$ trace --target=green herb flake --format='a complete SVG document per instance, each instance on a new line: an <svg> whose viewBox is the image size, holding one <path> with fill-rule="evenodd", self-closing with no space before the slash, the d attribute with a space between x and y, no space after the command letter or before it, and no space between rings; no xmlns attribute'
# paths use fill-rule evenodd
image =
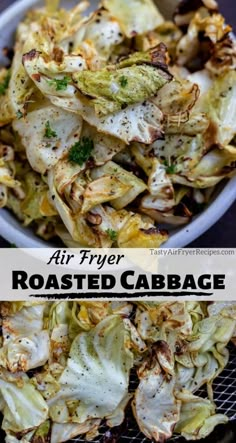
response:
<svg viewBox="0 0 236 443"><path fill-rule="evenodd" d="M7 72L7 73L4 79L0 85L0 96L5 94L8 88L10 80L10 72Z"/></svg>
<svg viewBox="0 0 236 443"><path fill-rule="evenodd" d="M92 139L88 137L82 137L82 139L74 144L71 148L69 152L68 158L70 162L79 164L81 166L89 159L94 148L94 144Z"/></svg>
<svg viewBox="0 0 236 443"><path fill-rule="evenodd" d="M23 116L23 114L19 109L16 114L17 119L21 119Z"/></svg>
<svg viewBox="0 0 236 443"><path fill-rule="evenodd" d="M119 82L122 88L125 88L128 84L128 80L125 76L121 76L119 80Z"/></svg>
<svg viewBox="0 0 236 443"><path fill-rule="evenodd" d="M48 80L48 84L51 85L53 85L55 87L56 91L61 91L66 90L69 82L70 82L71 78L65 75L63 79L54 79Z"/></svg>
<svg viewBox="0 0 236 443"><path fill-rule="evenodd" d="M110 229L107 229L106 233L108 234L110 238L113 242L117 240L118 233L112 229L108 228Z"/></svg>
<svg viewBox="0 0 236 443"><path fill-rule="evenodd" d="M52 129L50 125L50 123L51 122L47 121L45 126L45 130L44 137L49 138L53 138L57 137L57 133L53 130Z"/></svg>
<svg viewBox="0 0 236 443"><path fill-rule="evenodd" d="M166 168L166 173L169 174L175 174L176 172L176 165L174 164L168 164L166 160L165 159L164 164Z"/></svg>

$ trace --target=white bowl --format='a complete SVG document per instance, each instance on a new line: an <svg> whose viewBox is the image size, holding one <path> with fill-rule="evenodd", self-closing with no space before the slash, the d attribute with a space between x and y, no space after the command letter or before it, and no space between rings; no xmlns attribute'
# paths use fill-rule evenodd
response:
<svg viewBox="0 0 236 443"><path fill-rule="evenodd" d="M171 231L169 240L165 243L164 247L171 247L176 248L185 246L197 238L214 224L223 215L236 199L236 176L224 184L222 189L212 202L208 208L195 218L192 222L185 226ZM17 247L48 247L50 244L37 237L29 228L24 228L17 220L17 219L6 210L2 209L0 212L0 235L10 242L14 243ZM26 11L33 6L43 4L38 0L19 0L3 12L0 17L0 48L11 45L13 41L14 32L18 23L24 16ZM71 7L78 2L65 0L61 4L67 7ZM0 65L5 61L0 57ZM98 3L95 0L90 3Z"/></svg>

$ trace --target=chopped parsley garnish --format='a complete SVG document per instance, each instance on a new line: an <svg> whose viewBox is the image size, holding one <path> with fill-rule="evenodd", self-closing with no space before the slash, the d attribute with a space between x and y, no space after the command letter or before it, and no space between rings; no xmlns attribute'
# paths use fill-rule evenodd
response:
<svg viewBox="0 0 236 443"><path fill-rule="evenodd" d="M61 91L66 90L69 82L70 82L71 78L65 75L63 79L54 79L48 80L48 84L50 85L54 85L56 89L56 91Z"/></svg>
<svg viewBox="0 0 236 443"><path fill-rule="evenodd" d="M52 138L57 137L57 133L53 130L52 129L50 125L50 123L51 122L47 121L45 127L45 131L44 136L47 138Z"/></svg>
<svg viewBox="0 0 236 443"><path fill-rule="evenodd" d="M128 83L128 79L124 76L121 76L119 80L119 82L122 88L126 87Z"/></svg>
<svg viewBox="0 0 236 443"><path fill-rule="evenodd" d="M92 139L88 137L82 137L82 139L74 144L70 149L68 157L71 162L79 164L81 166L90 158L92 151L94 148L94 144Z"/></svg>
<svg viewBox="0 0 236 443"><path fill-rule="evenodd" d="M176 165L174 164L168 164L166 160L165 159L164 164L166 167L166 173L169 174L175 174L176 172Z"/></svg>
<svg viewBox="0 0 236 443"><path fill-rule="evenodd" d="M8 72L5 77L3 81L0 84L0 95L4 95L5 94L7 89L9 85L10 79L10 72Z"/></svg>
<svg viewBox="0 0 236 443"><path fill-rule="evenodd" d="M107 229L106 233L107 233L112 241L116 241L117 239L118 234L117 233L115 230L108 228L110 229Z"/></svg>
<svg viewBox="0 0 236 443"><path fill-rule="evenodd" d="M21 119L23 116L23 114L19 109L16 114L17 119Z"/></svg>

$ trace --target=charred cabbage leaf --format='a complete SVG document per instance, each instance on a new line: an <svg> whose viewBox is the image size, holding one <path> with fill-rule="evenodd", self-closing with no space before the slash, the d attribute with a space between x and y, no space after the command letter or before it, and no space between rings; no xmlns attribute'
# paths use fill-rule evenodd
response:
<svg viewBox="0 0 236 443"><path fill-rule="evenodd" d="M2 426L3 430L7 432L11 431L14 432L19 432L31 430L41 425L48 417L48 407L45 401L41 395L30 382L29 378L25 375L13 375L4 370L1 370L0 375L0 390L5 402L3 413L4 416Z"/></svg>
<svg viewBox="0 0 236 443"><path fill-rule="evenodd" d="M159 344L154 348L152 357L144 361L138 373L140 380L139 386L135 392L134 400L132 405L133 411L141 431L150 439L152 439L157 442L166 440L172 436L172 432L175 425L179 421L180 407L180 402L176 399L174 391L175 385L175 378L172 374L168 379L165 375L165 372L161 369L160 361L165 361L169 369L170 362L169 359L170 351L166 343L164 352L159 353ZM154 410L156 414L152 414Z"/></svg>
<svg viewBox="0 0 236 443"><path fill-rule="evenodd" d="M164 141L157 141L153 144L154 152L158 155L162 155L167 163L168 168L172 165L171 176L171 182L197 188L208 188L217 184L225 177L229 176L235 169L234 165L236 152L234 146L214 147L208 151L207 147L207 143L201 133L194 137L185 135L176 135L167 135Z"/></svg>
<svg viewBox="0 0 236 443"><path fill-rule="evenodd" d="M92 70L101 69L109 59L112 53L118 45L122 43L124 39L120 24L110 12L102 8L94 12L80 27L73 38L73 49L75 53L81 53L86 62L88 67Z"/></svg>
<svg viewBox="0 0 236 443"><path fill-rule="evenodd" d="M218 424L222 424L227 423L228 420L226 416L222 414L216 414L215 410L215 406L210 400L201 398L193 395L189 391L184 390L183 392L178 394L178 397L181 401L181 407L180 418L175 428L175 431L183 436L188 440L196 440L204 438L209 435Z"/></svg>
<svg viewBox="0 0 236 443"><path fill-rule="evenodd" d="M225 146L229 144L235 136L236 132L235 118L234 118L236 111L235 105L236 85L236 75L235 71L229 71L229 72L217 78L213 83L205 99L206 106L210 120L214 122L216 133L216 140L212 140L212 144L215 142Z"/></svg>
<svg viewBox="0 0 236 443"><path fill-rule="evenodd" d="M14 155L14 151L12 147L4 144L0 144L0 208L6 206L8 199L8 189L16 189L20 192L21 185L19 181L15 179L15 174Z"/></svg>
<svg viewBox="0 0 236 443"><path fill-rule="evenodd" d="M20 135L22 142L25 147L28 160L34 170L42 174L53 167L62 157L66 155L76 139L79 139L82 128L82 120L79 116L75 115L51 105L50 105L28 113L25 119L16 120L13 125L15 131ZM48 124L51 129L51 133L47 132ZM49 133L50 137L47 136Z"/></svg>
<svg viewBox="0 0 236 443"><path fill-rule="evenodd" d="M49 404L51 417L57 422L62 423L67 421L70 415L70 411L66 405L69 401L74 402L74 407L71 411L71 422L82 423L91 418L103 418L108 416L115 411L118 406L127 395L128 391L129 373L133 365L133 356L129 348L129 336L124 326L123 321L119 316L109 316L98 324L95 328L88 332L79 334L75 339L72 345L66 367L59 380L61 386L61 390L55 397L50 399Z"/></svg>
<svg viewBox="0 0 236 443"><path fill-rule="evenodd" d="M138 53L133 55L121 62L118 66L104 68L103 70L94 72L87 70L74 74L73 78L77 87L83 94L94 98L92 102L98 115L104 115L117 112L127 106L144 101L153 96L168 82L173 78L167 71L167 67L163 62L165 55L165 49L160 45L146 53Z"/></svg>
<svg viewBox="0 0 236 443"><path fill-rule="evenodd" d="M0 350L0 365L13 373L23 371L21 372L26 372L32 369L45 364L49 357L49 348L50 344L48 331L43 328L43 317L45 308L45 304L36 304L33 306L24 306L17 312L13 315L7 316L4 315L2 322L3 338L3 346ZM2 310L2 314L4 314L4 310Z"/></svg>

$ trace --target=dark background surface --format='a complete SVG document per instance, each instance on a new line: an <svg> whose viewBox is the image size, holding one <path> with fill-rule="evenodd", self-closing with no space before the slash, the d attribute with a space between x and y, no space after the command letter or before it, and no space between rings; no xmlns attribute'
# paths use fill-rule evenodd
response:
<svg viewBox="0 0 236 443"><path fill-rule="evenodd" d="M219 222L218 222L209 230L191 244L188 246L197 247L236 247L236 203L234 203L232 207L226 213ZM230 24L236 27L236 4L235 0L219 0L220 7L227 19ZM0 12L8 6L12 4L16 0L0 0ZM0 247L7 247L8 243L0 237Z"/></svg>
<svg viewBox="0 0 236 443"><path fill-rule="evenodd" d="M234 203L230 210L208 231L189 246L198 247L236 247L236 236L235 232L236 224L236 203ZM202 442L207 443L236 443L236 423L232 422L225 426L217 427L213 434ZM236 0L220 0L219 2L221 9L226 17L228 22L236 28ZM5 8L15 2L13 0L0 0L0 12ZM8 243L0 237L0 247L7 247ZM121 437L119 443L123 442Z"/></svg>

